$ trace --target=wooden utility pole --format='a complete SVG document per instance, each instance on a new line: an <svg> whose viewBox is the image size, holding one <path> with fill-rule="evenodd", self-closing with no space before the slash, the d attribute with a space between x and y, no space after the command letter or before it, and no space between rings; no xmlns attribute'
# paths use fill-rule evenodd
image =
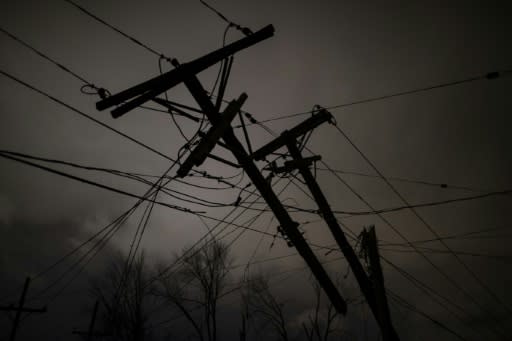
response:
<svg viewBox="0 0 512 341"><path fill-rule="evenodd" d="M21 312L38 313L45 313L48 309L45 307L38 309L32 308L28 308L24 307L26 296L30 282L30 277L27 277L25 281L24 287L17 308L11 305L7 306L0 306L0 311L16 311L15 319L14 319L9 339L9 341L14 341L17 333L17 331L21 317Z"/></svg>
<svg viewBox="0 0 512 341"><path fill-rule="evenodd" d="M262 160L269 154L286 145L293 159L283 166L275 170L282 172L289 172L295 169L298 169L318 205L320 214L326 222L334 238L345 257L351 268L362 292L380 327L383 335L387 335L386 341L391 340L395 341L399 339L391 324L390 320L380 308L376 297L379 293L375 291L371 281L366 273L355 252L348 242L338 222L309 167L311 163L319 159L318 157L303 158L301 152L297 146L297 138L314 128L327 121L332 121L332 115L323 108L318 113L291 129L285 131L278 137L252 154L252 157L257 160Z"/></svg>
<svg viewBox="0 0 512 341"><path fill-rule="evenodd" d="M306 262L326 293L338 312L342 314L346 314L346 302L341 296L325 270L307 243L298 229L299 224L293 221L273 190L271 186L264 178L236 136L235 136L231 127L222 136L224 141L234 155L238 162L242 166L253 183L274 213L281 227L289 239ZM216 111L206 92L195 75L190 77L184 81L188 89L208 118L214 125L217 120L219 115Z"/></svg>
<svg viewBox="0 0 512 341"><path fill-rule="evenodd" d="M242 314L242 327L239 332L239 341L246 341L247 337L246 330L246 318L245 314Z"/></svg>
<svg viewBox="0 0 512 341"><path fill-rule="evenodd" d="M363 230L362 235L361 245L367 256L369 262L370 272L370 279L372 283L376 298L376 306L378 313L378 319L380 319L381 329L384 341L397 340L396 333L393 328L385 290L383 273L381 267L376 234L374 226L370 226L367 230Z"/></svg>
<svg viewBox="0 0 512 341"><path fill-rule="evenodd" d="M327 224L334 238L345 257L351 268L362 292L380 327L382 334L386 336L384 341L395 341L399 340L398 336L392 325L388 315L384 314L379 307L377 296L379 295L375 290L356 254L346 238L327 200L323 194L316 180L307 165L302 162L298 162L298 169L318 205L320 213ZM283 134L287 140L286 144L291 155L295 161L303 161L300 150L298 149L296 139L286 132Z"/></svg>

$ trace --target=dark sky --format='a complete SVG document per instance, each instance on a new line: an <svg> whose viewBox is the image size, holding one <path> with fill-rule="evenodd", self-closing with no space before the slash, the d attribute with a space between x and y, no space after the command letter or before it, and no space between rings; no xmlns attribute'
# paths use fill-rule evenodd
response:
<svg viewBox="0 0 512 341"><path fill-rule="evenodd" d="M505 1L454 1L436 2L398 1L368 5L355 1L240 1L221 0L210 3L233 21L256 30L273 23L276 35L236 55L225 97L230 100L245 92L249 95L243 108L261 122L308 110L317 104L327 107L464 79L512 68L510 5ZM400 194L413 205L512 189L511 98L512 80L507 73L496 79L478 81L331 110L339 126L386 177L418 180L410 182L391 180ZM512 283L509 214L512 208L510 196L500 196L416 209L420 216L439 236L457 236L445 241L472 273L437 241L421 245L429 260L449 276L449 280L409 247L389 244L405 242L376 215L344 218L343 222L358 235L364 226L375 225L384 257L463 308L460 322L386 263L382 263L387 287L414 307L469 339L496 339L493 328L510 335L512 296L508 289ZM16 302L26 276L34 276L132 205L135 200L2 158L0 162L0 305ZM87 16L64 1L19 1L2 1L1 26L96 85L116 93L159 74L158 57ZM169 162L5 77L1 77L0 149L99 167L159 175L169 167ZM185 63L220 47L225 23L198 1L90 1L77 2L103 19L160 52ZM29 83L175 158L184 140L167 114L138 109L114 121L108 112L94 109L98 97L80 93L81 82L3 34L0 38L2 70ZM127 253L139 211L67 289L48 305L49 313L29 316L22 324L18 340L29 340L36 335L46 340L69 339L72 327L87 325L88 282L99 275L115 252ZM172 255L202 237L207 230L196 216L156 205L141 246L152 261L169 261ZM376 175L374 170L332 125L323 124L310 137L307 146L333 169ZM309 312L308 270L296 270L276 279L274 289L287 303L292 331ZM451 340L456 338L427 319L390 301L393 321L403 340ZM232 245L236 265L262 259L295 253L279 239L271 249L272 238L264 237L256 250L261 234L247 231ZM338 174L376 209L396 207L404 204L381 179L347 174ZM318 169L318 180L333 209L341 211L365 211L369 209L330 172ZM433 239L434 235L409 209L382 215L409 241ZM364 305L352 305L344 324L356 339L376 340L373 318ZM147 189L139 183L109 175L55 166L59 169L140 195ZM316 215L294 213L294 220L316 222L302 226L308 241L320 245L333 245L332 237ZM238 197L238 190L206 190L175 183L171 188L216 201L231 203ZM305 265L298 255L252 267L254 271L285 272ZM279 196L288 204L309 209L317 206L293 184ZM209 216L222 218L232 207L206 208L162 196L158 198L167 203L206 211ZM210 159L198 169L239 180L238 171ZM295 125L309 116L305 115L265 123L276 134ZM252 146L260 147L274 138L258 125L249 127ZM189 105L196 105L182 85L167 93L172 100ZM251 227L275 234L276 224L266 212ZM29 291L35 293L58 278L58 270L33 281ZM219 69L212 67L199 75L202 82L209 90ZM325 266L333 276L345 273L347 265L343 259ZM236 298L227 298L222 308L225 319L235 314ZM345 296L359 295L351 273L343 285ZM6 340L11 320L5 314L0 316L0 340ZM177 118L186 135L191 136L197 128L196 123ZM217 181L190 177L191 183L222 187ZM242 225L258 212L243 213L235 222ZM231 225L226 231L237 230L222 238L229 243L240 231ZM229 30L227 42L242 38L241 32ZM318 257L326 261L340 256L319 251ZM225 327L223 339L238 338ZM422 183L448 183L447 189ZM245 176L240 183L243 187L250 182ZM274 186L281 190L286 180ZM463 287L471 298L456 287Z"/></svg>

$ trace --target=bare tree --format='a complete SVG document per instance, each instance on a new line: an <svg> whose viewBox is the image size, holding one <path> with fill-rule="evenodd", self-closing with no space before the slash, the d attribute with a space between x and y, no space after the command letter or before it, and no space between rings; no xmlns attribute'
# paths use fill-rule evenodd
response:
<svg viewBox="0 0 512 341"><path fill-rule="evenodd" d="M314 311L308 315L308 321L302 323L302 326L308 341L314 341L315 339L319 341L328 341L329 337L340 330L341 315L337 313L333 305L324 295L318 282L312 281L311 283L313 288L315 301Z"/></svg>
<svg viewBox="0 0 512 341"><path fill-rule="evenodd" d="M246 320L250 320L255 326L256 331L260 333L264 329L269 326L280 341L289 341L290 335L288 320L291 318L285 314L284 303L277 298L272 292L267 279L262 275L258 275L245 281L243 286L242 297L245 307L245 311L242 322L245 324ZM314 305L306 320L302 324L303 330L308 341L327 341L335 336L339 336L341 331L341 315L338 314L334 306L328 299L323 292L317 281L311 281L314 295ZM244 327L244 337L245 335L245 325Z"/></svg>
<svg viewBox="0 0 512 341"><path fill-rule="evenodd" d="M218 336L217 326L218 302L225 288L231 260L227 246L219 241L213 240L203 246L190 250L185 250L180 257L183 265L171 276L166 276L160 280L161 286L158 295L165 297L168 302L176 307L186 318L198 338L202 341L216 341ZM197 312L202 313L198 319Z"/></svg>
<svg viewBox="0 0 512 341"><path fill-rule="evenodd" d="M289 335L283 310L284 304L278 301L271 291L266 278L262 275L258 275L245 281L243 286L242 297L245 307L246 313L245 317L252 320L253 323L261 322L261 325L256 327L259 328L264 329L269 325L281 341L288 341Z"/></svg>
<svg viewBox="0 0 512 341"><path fill-rule="evenodd" d="M153 304L153 298L151 295L151 288L149 284L149 276L146 268L144 255L142 252L139 257L134 260L131 266L127 267L121 255L112 264L104 277L94 282L92 290L93 296L101 302L103 310L103 327L107 333L111 335L111 340L130 341L136 341L151 340L151 335L149 325L149 315L148 317L149 306Z"/></svg>

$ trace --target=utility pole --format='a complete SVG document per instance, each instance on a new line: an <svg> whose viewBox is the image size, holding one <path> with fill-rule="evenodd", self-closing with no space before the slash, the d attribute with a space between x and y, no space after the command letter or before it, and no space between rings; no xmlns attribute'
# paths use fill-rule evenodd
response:
<svg viewBox="0 0 512 341"><path fill-rule="evenodd" d="M188 171L188 167L200 165L211 146L220 143L219 139L222 138L226 147L230 150L274 213L282 230L306 262L338 312L342 314L346 313L347 306L345 301L312 250L299 231L297 222L293 221L273 190L271 186L265 179L234 133L230 124L233 117L233 110L239 111L241 105L246 98L244 94L228 108L224 115L219 114L218 105L213 104L196 75L203 70L241 50L257 43L273 35L274 28L270 25L259 31L208 54L189 63L181 64L175 59L171 61L175 69L95 103L98 110L103 110L116 105L121 105L111 111L113 117L117 118L134 108L152 99L167 90L183 82L203 112L212 124L212 132L203 138L212 139L203 143L205 150L195 150L191 157L184 161L185 168L180 168L179 176L185 176Z"/></svg>
<svg viewBox="0 0 512 341"><path fill-rule="evenodd" d="M16 336L17 331L21 317L21 312L38 313L45 313L47 310L46 306L42 308L38 309L32 308L28 308L24 307L26 296L30 282L30 277L27 277L25 281L24 287L19 302L18 307L14 307L13 305L5 306L0 306L0 311L16 311L15 319L14 319L9 339L9 341L14 341Z"/></svg>
<svg viewBox="0 0 512 341"><path fill-rule="evenodd" d="M86 340L88 341L92 341L94 336L108 336L108 334L103 333L94 331L95 321L96 323L97 312L99 307L99 303L98 299L95 303L88 330L87 332L74 330L71 334L86 336Z"/></svg>
<svg viewBox="0 0 512 341"><path fill-rule="evenodd" d="M242 314L242 327L239 331L239 341L246 341L247 337L246 332L246 318L245 314Z"/></svg>
<svg viewBox="0 0 512 341"><path fill-rule="evenodd" d="M257 160L262 160L269 154L286 145L293 161L285 163L285 167L276 168L276 171L287 172L298 169L318 205L320 214L327 224L335 240L352 270L361 290L381 329L383 335L387 335L386 341L391 340L399 340L398 336L392 327L391 322L381 310L376 298L377 293L374 288L355 252L348 242L338 222L309 167L312 162L319 159L318 157L303 158L301 152L297 146L297 138L314 128L327 121L332 122L332 115L323 108L320 111L290 130L286 130L278 137L252 154L252 157Z"/></svg>
<svg viewBox="0 0 512 341"><path fill-rule="evenodd" d="M384 284L384 279L380 262L380 259L376 234L374 226L370 226L367 231L365 228L362 233L361 246L368 258L370 270L370 279L373 285L376 298L376 304L379 318L381 321L381 329L384 341L395 340L396 333L393 328Z"/></svg>

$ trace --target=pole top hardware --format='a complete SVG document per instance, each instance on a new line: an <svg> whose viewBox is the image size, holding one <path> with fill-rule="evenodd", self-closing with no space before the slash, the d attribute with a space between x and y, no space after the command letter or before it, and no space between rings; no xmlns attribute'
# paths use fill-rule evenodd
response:
<svg viewBox="0 0 512 341"><path fill-rule="evenodd" d="M251 155L252 159L259 161L264 160L266 156L272 153L278 149L284 146L288 143L289 139L293 139L297 138L320 125L325 122L332 122L333 118L332 114L325 109L321 109L315 114L309 118L289 130L285 130L281 135L256 151Z"/></svg>

